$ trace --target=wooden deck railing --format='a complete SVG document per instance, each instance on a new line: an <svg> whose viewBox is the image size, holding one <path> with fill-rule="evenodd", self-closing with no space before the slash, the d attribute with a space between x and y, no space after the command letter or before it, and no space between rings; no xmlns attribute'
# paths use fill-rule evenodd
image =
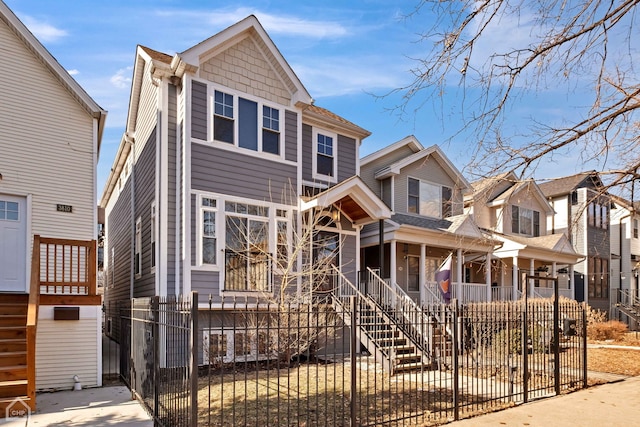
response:
<svg viewBox="0 0 640 427"><path fill-rule="evenodd" d="M38 290L40 295L40 303L44 305L101 305L101 298L96 292L96 266L97 246L95 240L88 241L64 239L47 238L39 237L39 257L40 265Z"/></svg>
<svg viewBox="0 0 640 427"><path fill-rule="evenodd" d="M34 237L31 267L30 292L27 313L26 338L27 342L27 393L29 405L32 411L36 410L35 388L36 386L36 335L39 305L40 263L40 236L36 235Z"/></svg>
<svg viewBox="0 0 640 427"><path fill-rule="evenodd" d="M35 234L33 244L26 331L27 345L27 393L31 410L35 412L36 406L35 394L36 384L36 342L39 305L101 305L101 297L96 294L96 258L97 246L95 240L87 241L47 238Z"/></svg>

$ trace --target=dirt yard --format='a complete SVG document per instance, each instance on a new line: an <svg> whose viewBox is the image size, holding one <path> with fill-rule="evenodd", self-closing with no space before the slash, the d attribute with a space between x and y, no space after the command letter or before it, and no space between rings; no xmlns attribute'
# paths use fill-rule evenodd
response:
<svg viewBox="0 0 640 427"><path fill-rule="evenodd" d="M587 353L588 370L634 376L640 375L640 350L628 350L616 348L588 348ZM595 341L589 340L588 344L600 345L631 346L640 347L640 332L628 332L621 339L613 341Z"/></svg>

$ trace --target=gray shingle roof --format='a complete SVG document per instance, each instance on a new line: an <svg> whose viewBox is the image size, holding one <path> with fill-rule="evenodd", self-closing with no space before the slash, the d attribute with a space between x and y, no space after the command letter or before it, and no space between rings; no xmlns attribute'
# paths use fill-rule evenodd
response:
<svg viewBox="0 0 640 427"><path fill-rule="evenodd" d="M567 194L578 188L584 187L584 182L590 179L595 180L594 185L599 184L599 178L596 171L589 171L565 177L555 179L539 184L539 187L546 197L551 197L564 194Z"/></svg>

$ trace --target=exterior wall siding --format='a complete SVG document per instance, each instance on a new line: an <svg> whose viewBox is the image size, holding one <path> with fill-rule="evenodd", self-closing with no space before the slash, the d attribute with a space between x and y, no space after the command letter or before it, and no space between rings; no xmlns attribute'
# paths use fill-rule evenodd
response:
<svg viewBox="0 0 640 427"><path fill-rule="evenodd" d="M151 269L151 204L155 197L156 133L154 130L150 136L134 168L135 195L134 204L134 220L140 217L142 226L141 235L142 240L141 255L141 277L134 279L134 297L151 296L156 294L155 279L155 273ZM128 218L126 231L129 235L124 245L130 245L130 240L132 233L130 216ZM127 210L128 205L125 201L123 209ZM131 269L130 263L126 266Z"/></svg>
<svg viewBox="0 0 640 427"><path fill-rule="evenodd" d="M192 144L191 169L192 188L199 190L225 194L257 200L293 205L297 203L296 189L297 175L296 166L288 165L254 157L249 157L234 151L220 149L196 143Z"/></svg>
<svg viewBox="0 0 640 427"><path fill-rule="evenodd" d="M208 140L207 123L207 85L197 81L192 81L191 98L191 137L203 140Z"/></svg>
<svg viewBox="0 0 640 427"><path fill-rule="evenodd" d="M136 143L134 147L136 159L141 156L146 144L150 139L155 130L157 121L158 103L158 88L153 83L151 77L151 69L152 63L145 64L145 69L142 80L142 84L140 98L140 102L138 106L135 128Z"/></svg>
<svg viewBox="0 0 640 427"><path fill-rule="evenodd" d="M73 376L78 374L84 387L97 387L102 385L101 370L98 365L102 363L99 351L99 344L102 315L100 306L80 306L80 319L73 321L53 321L53 306L40 306L36 344L36 390L55 390L59 389L72 390L74 383Z"/></svg>
<svg viewBox="0 0 640 427"><path fill-rule="evenodd" d="M168 85L168 133L167 137L168 151L168 179L167 210L168 214L167 219L167 241L165 246L167 253L167 295L175 294L176 284L176 251L177 247L176 236L176 226L180 219L179 218L180 213L176 210L177 190L176 180L177 166L177 125L176 121L177 109L177 95L176 86Z"/></svg>
<svg viewBox="0 0 640 427"><path fill-rule="evenodd" d="M19 195L32 194L31 232L42 236L88 240L96 237L95 213L96 209L96 193L94 177L94 121L57 79L5 25L0 23L0 46L5 57L0 75L0 93L2 93L0 105L0 170L3 174L1 193ZM56 204L73 205L73 213L56 212Z"/></svg>
<svg viewBox="0 0 640 427"><path fill-rule="evenodd" d="M105 287L105 300L112 301L128 299L130 296L131 260L133 255L131 249L131 241L133 230L131 215L130 199L131 195L131 180L129 179L124 184L117 199L113 203L112 209L106 211L106 242L105 251L108 255L108 261L106 266L109 271L113 270L113 274L107 278L107 283Z"/></svg>
<svg viewBox="0 0 640 427"><path fill-rule="evenodd" d="M306 124L302 124L302 179L308 181L313 181L312 156L313 156L312 135L312 127Z"/></svg>
<svg viewBox="0 0 640 427"><path fill-rule="evenodd" d="M275 57L271 61L262 54L262 52L269 52L269 49L261 49L257 46L262 43L250 36L245 38L216 56L200 64L200 77L224 86L268 100L281 105L289 105L291 101L291 89L283 84L288 78L283 79L274 71Z"/></svg>
<svg viewBox="0 0 640 427"><path fill-rule="evenodd" d="M201 300L206 301L210 293L217 298L215 300L219 300L220 289L219 282L219 272L215 271L210 271L192 270L191 275L191 285L192 291L196 291L202 295Z"/></svg>
<svg viewBox="0 0 640 427"><path fill-rule="evenodd" d="M357 143L355 139L339 135L338 134L337 143L337 153L338 157L337 166L337 177L339 182L343 181L355 175L356 173L356 161L357 163L356 154L356 145Z"/></svg>
<svg viewBox="0 0 640 427"><path fill-rule="evenodd" d="M285 110L285 159L297 163L298 148L298 144L297 121L298 114L289 110Z"/></svg>

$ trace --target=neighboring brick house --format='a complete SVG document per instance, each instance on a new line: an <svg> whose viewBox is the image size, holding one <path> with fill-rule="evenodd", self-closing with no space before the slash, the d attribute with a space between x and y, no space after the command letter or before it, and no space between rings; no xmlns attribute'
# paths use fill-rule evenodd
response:
<svg viewBox="0 0 640 427"><path fill-rule="evenodd" d="M257 302L278 294L280 262L297 252L296 271L304 269L310 258L330 257L347 279L356 282L361 226L390 216L390 211L358 177L360 145L370 132L314 104L313 100L256 18L250 16L206 40L172 57L143 46L137 47L127 127L100 202L106 211L105 268L107 275L105 294L107 303L132 297L184 295L196 290L202 295L201 316L215 328L221 321L220 304L240 299ZM309 242L299 240L310 217L317 230ZM203 341L222 338L213 331L203 331ZM310 251L294 251L296 245L309 244ZM206 311L209 294L217 310ZM305 284L299 277L294 293Z"/></svg>
<svg viewBox="0 0 640 427"><path fill-rule="evenodd" d="M553 234L563 234L568 238L576 252L585 255L576 265L573 276L576 300L588 302L594 308L608 311L610 306L611 263L610 214L613 204L611 198L603 188L602 182L597 172L591 171L543 182L539 186L555 213L547 219L547 230Z"/></svg>
<svg viewBox="0 0 640 427"><path fill-rule="evenodd" d="M465 195L465 209L467 213L472 214L475 221L481 229L486 230L492 237L502 243L492 253L496 261L492 269L492 282L500 299L519 298L525 289L523 276L558 277L560 293L568 297L574 297L574 288L568 279L573 267L582 257L572 248L566 236L562 234L553 235L546 227L547 220L555 213L536 183L532 179L520 180L514 173L510 172L471 183L473 190ZM529 295L534 296L548 297L552 295L553 285L551 281L536 280L528 284Z"/></svg>

